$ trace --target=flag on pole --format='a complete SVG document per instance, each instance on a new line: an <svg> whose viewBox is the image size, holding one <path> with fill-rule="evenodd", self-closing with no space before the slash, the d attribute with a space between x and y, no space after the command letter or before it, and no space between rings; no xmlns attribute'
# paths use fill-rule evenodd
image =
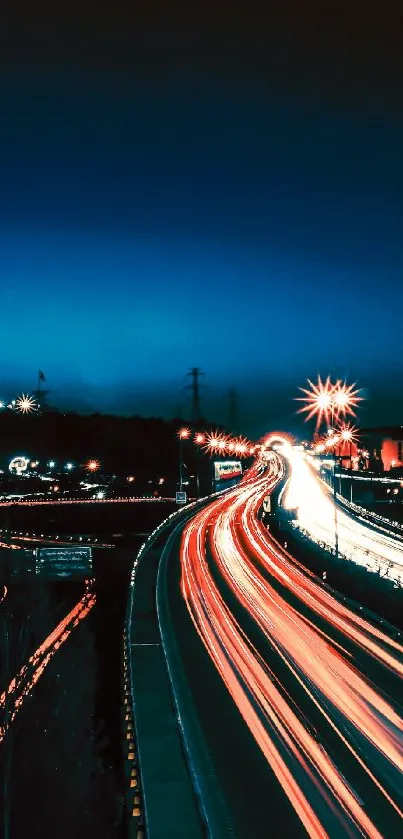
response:
<svg viewBox="0 0 403 839"><path fill-rule="evenodd" d="M39 370L38 373L38 377L39 381L45 382L45 376L42 370Z"/></svg>

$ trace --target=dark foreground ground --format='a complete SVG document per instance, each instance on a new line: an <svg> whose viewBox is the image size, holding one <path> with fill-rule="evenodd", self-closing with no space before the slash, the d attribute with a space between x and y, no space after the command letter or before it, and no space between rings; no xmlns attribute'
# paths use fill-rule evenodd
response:
<svg viewBox="0 0 403 839"><path fill-rule="evenodd" d="M0 743L0 779L5 776L5 759L10 755L10 839L22 836L63 839L96 837L100 839L122 839L125 835L124 788L120 733L120 672L123 624L126 606L129 578L134 556L149 531L173 509L167 504L144 504L105 509L72 507L60 514L61 508L28 508L30 515L24 516L24 507L13 512L13 526L32 531L48 533L96 533L100 539L119 533L116 550L100 550L95 553L94 570L97 602L93 609L55 654L16 719L8 748ZM13 581L9 584L7 597L0 605L0 623L7 610L12 613L15 626L14 639L12 666L16 671L82 595L83 580L59 582L34 580L28 583ZM0 686L4 689L4 653L0 659ZM4 812L4 788L0 781L0 813ZM5 833L0 823L0 837Z"/></svg>

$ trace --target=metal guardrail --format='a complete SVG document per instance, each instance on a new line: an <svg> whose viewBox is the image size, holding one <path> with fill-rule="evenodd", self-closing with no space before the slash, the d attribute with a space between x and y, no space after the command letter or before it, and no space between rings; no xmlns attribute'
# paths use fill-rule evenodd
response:
<svg viewBox="0 0 403 839"><path fill-rule="evenodd" d="M338 502L352 511L356 515L362 518L379 523L379 525L384 524L388 526L390 531L391 528L401 531L403 539L403 526L400 522L394 521L373 511L370 511L359 505L346 499L341 495L337 494L337 498Z"/></svg>
<svg viewBox="0 0 403 839"><path fill-rule="evenodd" d="M188 514L189 510L194 510L203 506L213 498L223 494L224 490L194 501L173 512L156 527L141 546L134 560L130 580L130 585L123 640L123 677L122 730L126 765L125 769L127 781L126 800L131 835L137 839L144 839L147 835L147 826L145 820L145 814L141 765L138 748L138 733L134 708L134 699L133 678L131 658L131 626L133 618L133 602L136 577L140 561L165 531L172 527Z"/></svg>
<svg viewBox="0 0 403 839"><path fill-rule="evenodd" d="M141 560L147 551L151 549L163 532L172 527L188 514L189 510L196 510L203 507L213 499L229 492L228 488L211 494L200 499L194 500L174 511L155 528L144 541L134 559L131 575L123 638L122 687L122 730L126 763L126 775L127 781L126 800L131 834L137 839L144 839L147 835L147 826L145 820L145 814L141 765L138 749L138 734L134 709L134 695L130 643L133 614L133 602L137 571Z"/></svg>

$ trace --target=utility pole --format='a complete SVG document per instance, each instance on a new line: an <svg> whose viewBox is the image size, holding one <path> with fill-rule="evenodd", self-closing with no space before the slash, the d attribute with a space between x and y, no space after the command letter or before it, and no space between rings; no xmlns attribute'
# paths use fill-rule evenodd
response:
<svg viewBox="0 0 403 839"><path fill-rule="evenodd" d="M187 374L187 376L191 377L191 383L185 387L192 391L192 398L191 421L194 423L198 422L201 418L200 391L201 384L199 380L201 376L205 375L200 367L193 367Z"/></svg>
<svg viewBox="0 0 403 839"><path fill-rule="evenodd" d="M333 490L334 512L335 541L335 557L337 561L339 553L338 534L338 522L337 499L336 476L336 467L337 457L334 453L333 468ZM341 467L339 461L339 473Z"/></svg>

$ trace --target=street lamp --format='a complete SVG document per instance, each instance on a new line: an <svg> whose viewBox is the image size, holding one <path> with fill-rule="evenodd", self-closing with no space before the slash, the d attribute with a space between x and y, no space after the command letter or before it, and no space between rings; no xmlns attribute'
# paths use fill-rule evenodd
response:
<svg viewBox="0 0 403 839"><path fill-rule="evenodd" d="M195 434L194 440L197 445L196 452L196 487L197 497L200 498L200 449L199 447L205 443L205 435L200 432Z"/></svg>
<svg viewBox="0 0 403 839"><path fill-rule="evenodd" d="M179 441L179 490L182 491L183 489L183 441L190 437L190 430L187 428L181 428L178 433Z"/></svg>
<svg viewBox="0 0 403 839"><path fill-rule="evenodd" d="M334 512L334 517L335 539L335 555L336 561L338 558L339 549L338 538L338 518L337 501L336 478L336 464L338 457L334 451L333 470L333 490ZM339 472L340 470L340 459L339 461Z"/></svg>
<svg viewBox="0 0 403 839"><path fill-rule="evenodd" d="M350 488L350 500L353 501L353 477L352 473L353 469L352 444L357 441L357 429L350 424L346 424L340 429L340 434L342 441L349 444L349 462L351 475Z"/></svg>

